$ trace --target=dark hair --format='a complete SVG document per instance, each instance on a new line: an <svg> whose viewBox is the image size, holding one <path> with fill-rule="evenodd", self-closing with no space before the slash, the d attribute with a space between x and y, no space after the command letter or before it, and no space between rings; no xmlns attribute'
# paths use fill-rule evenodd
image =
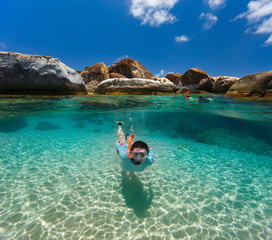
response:
<svg viewBox="0 0 272 240"><path fill-rule="evenodd" d="M149 150L148 146L145 142L141 141L136 141L132 144L131 149L132 152L134 148L139 148L137 147L145 149L147 153L147 156L149 154Z"/></svg>

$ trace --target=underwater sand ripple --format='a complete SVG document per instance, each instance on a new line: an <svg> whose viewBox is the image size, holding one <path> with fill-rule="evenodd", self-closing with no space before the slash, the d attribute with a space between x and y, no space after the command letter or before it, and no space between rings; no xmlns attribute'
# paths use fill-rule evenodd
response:
<svg viewBox="0 0 272 240"><path fill-rule="evenodd" d="M269 164L271 158L258 156L251 153L244 153L241 159L241 152L188 140L181 137L171 138L164 134L157 138L155 134L146 138L155 148L155 164L144 172L132 175L122 171L116 152L111 140L115 138L115 132L102 131L96 132L92 131L87 123L86 128L69 132L62 129L50 133L26 130L25 135L21 132L3 136L2 144L5 148L0 149L0 238L13 239L25 239L29 237L35 239L177 239L211 239L215 238L226 239L265 239L272 236L271 229L272 210L271 197L271 168Z"/></svg>

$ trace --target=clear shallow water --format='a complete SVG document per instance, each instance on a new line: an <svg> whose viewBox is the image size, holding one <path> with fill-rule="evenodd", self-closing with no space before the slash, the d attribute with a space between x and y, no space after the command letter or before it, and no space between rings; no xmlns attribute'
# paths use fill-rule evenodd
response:
<svg viewBox="0 0 272 240"><path fill-rule="evenodd" d="M3 97L0 101L0 239L243 239L272 239L272 233L272 111L272 103L231 99L220 96L212 96L213 102L202 104L186 102L182 96L175 95L155 96L94 96L83 97L43 98L23 98ZM123 171L114 146L117 120L125 121L124 132L135 133L135 138L144 140L155 149L155 163L142 173L131 174Z"/></svg>

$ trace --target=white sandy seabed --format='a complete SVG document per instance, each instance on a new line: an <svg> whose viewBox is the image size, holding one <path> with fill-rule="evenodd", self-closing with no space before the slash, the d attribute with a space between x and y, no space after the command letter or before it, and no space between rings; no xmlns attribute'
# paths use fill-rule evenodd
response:
<svg viewBox="0 0 272 240"><path fill-rule="evenodd" d="M104 122L101 126L89 124L82 128L73 128L71 123L62 121L63 129L51 131L38 131L34 129L39 119L29 119L27 128L11 133L1 133L0 154L0 239L268 239L272 238L271 165L271 158L199 143L179 137L172 138L161 132L155 132L149 135L142 132L137 137L143 137L155 149L155 163L144 172L133 174L123 171L114 146L115 130L111 123ZM58 123L59 119L50 119L48 121Z"/></svg>

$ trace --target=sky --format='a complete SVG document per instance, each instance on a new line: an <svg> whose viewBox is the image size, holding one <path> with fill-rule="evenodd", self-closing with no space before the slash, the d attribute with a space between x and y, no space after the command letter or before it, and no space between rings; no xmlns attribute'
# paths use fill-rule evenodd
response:
<svg viewBox="0 0 272 240"><path fill-rule="evenodd" d="M145 66L147 70L157 76L162 77L171 72L182 74L191 68L198 68L213 76L229 76L240 77L250 74L261 72L272 71L272 0L131 0L8 0L0 0L0 51L13 52L50 56L57 58L68 66L76 70L82 70L99 62L103 62L108 66L125 58L133 58Z"/></svg>

